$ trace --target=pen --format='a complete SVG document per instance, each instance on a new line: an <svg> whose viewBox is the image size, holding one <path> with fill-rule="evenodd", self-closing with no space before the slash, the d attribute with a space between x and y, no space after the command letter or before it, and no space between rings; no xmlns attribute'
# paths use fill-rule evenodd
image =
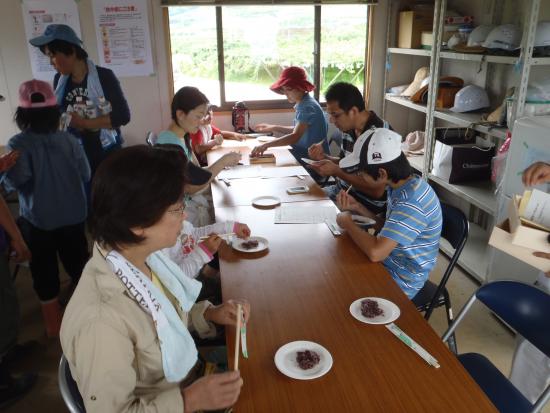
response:
<svg viewBox="0 0 550 413"><path fill-rule="evenodd" d="M428 352L401 330L398 326L392 323L386 325L386 328L389 330L406 345L419 355L423 359L430 365L436 368L440 368L438 361L432 356Z"/></svg>

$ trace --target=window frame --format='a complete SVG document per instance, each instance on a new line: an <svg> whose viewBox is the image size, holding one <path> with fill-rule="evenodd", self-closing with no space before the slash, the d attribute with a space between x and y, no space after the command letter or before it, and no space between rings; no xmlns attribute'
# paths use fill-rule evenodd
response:
<svg viewBox="0 0 550 413"><path fill-rule="evenodd" d="M236 101L230 101L226 100L225 86L225 71L223 37L223 14L222 9L223 5L207 5L210 7L215 7L216 21L218 64L218 73L220 89L220 105L216 107L215 112L227 112L231 111ZM321 80L321 22L322 4L314 4L314 30L313 59L313 68L314 75L312 80L314 85L319 85ZM247 107L252 110L291 110L295 105L285 100L280 100L270 99L268 100L259 100L247 101ZM175 92L174 85L173 70L171 48L171 35L170 28L169 7L187 7L179 5L172 5L174 6L164 7L164 17L167 48L169 52L168 57L169 78L171 82L170 88L173 96ZM372 21L369 17L374 3L359 3L366 5L367 9L365 24L365 34L366 38L365 47L365 57L371 44L368 34ZM320 91L317 86L313 92L314 98L320 102ZM366 73L363 79L363 86L359 89L364 92L367 87L367 78ZM362 70L367 71L366 63L366 59L364 59L365 68Z"/></svg>

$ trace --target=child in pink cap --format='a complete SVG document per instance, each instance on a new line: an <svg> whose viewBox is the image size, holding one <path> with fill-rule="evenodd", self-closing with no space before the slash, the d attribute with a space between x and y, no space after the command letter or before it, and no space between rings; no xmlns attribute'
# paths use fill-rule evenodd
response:
<svg viewBox="0 0 550 413"><path fill-rule="evenodd" d="M30 266L34 288L42 304L42 309L48 336L57 337L63 315L58 299L60 284L57 260L58 256L75 286L88 259L88 249L84 226L87 215L87 205L84 185L90 178L90 168L82 147L77 138L70 134L59 130L61 113L52 88L48 83L38 80L30 80L21 85L19 91L19 105L14 118L21 132L10 139L7 146L10 150L19 151L20 155L18 161L8 172L5 179L7 190L18 190L20 209L19 225L32 255Z"/></svg>

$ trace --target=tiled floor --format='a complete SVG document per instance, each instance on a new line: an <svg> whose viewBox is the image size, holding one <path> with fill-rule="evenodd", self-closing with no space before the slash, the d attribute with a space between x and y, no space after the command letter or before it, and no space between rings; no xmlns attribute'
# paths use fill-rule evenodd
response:
<svg viewBox="0 0 550 413"><path fill-rule="evenodd" d="M57 387L57 366L61 352L60 346L57 341L47 339L43 331L39 304L32 288L28 269L23 269L16 280L22 309L22 313L20 341L31 340L38 340L40 344L35 355L16 366L18 371L33 370L39 373L38 383L30 394L5 410L6 413L23 413L39 411L58 412L65 412L66 410ZM470 315L462 324L457 333L457 340L459 352L480 352L489 357L494 364L506 374L508 374L515 343L514 336L490 314L477 306ZM455 270L449 281L448 287L451 294L451 300L456 314L476 288L476 283L459 270ZM436 309L430 321L433 327L441 335L447 327L443 309ZM440 257L437 269L434 273L434 282L441 273L447 264L446 258ZM550 405L544 411L550 413Z"/></svg>

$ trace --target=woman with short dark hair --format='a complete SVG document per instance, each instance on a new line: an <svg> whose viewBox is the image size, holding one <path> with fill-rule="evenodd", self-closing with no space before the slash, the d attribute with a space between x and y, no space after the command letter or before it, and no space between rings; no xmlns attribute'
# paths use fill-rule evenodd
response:
<svg viewBox="0 0 550 413"><path fill-rule="evenodd" d="M183 189L186 182L199 184L209 179L207 173L188 162L181 151L157 149L140 145L123 149L107 158L98 170L93 184L90 229L94 241L93 256L84 269L81 279L65 311L61 332L62 347L88 412L189 412L219 409L231 406L239 395L242 381L238 372L228 372L201 377L201 363L197 357L197 349L188 329L194 330L202 337L212 337L216 333L215 324L236 325L238 304L242 305L245 321L249 315L249 304L243 300L228 300L217 307L206 301L195 303L201 287L200 283L185 276L177 266L159 251L174 244L186 216Z"/></svg>
<svg viewBox="0 0 550 413"><path fill-rule="evenodd" d="M107 152L120 148L123 141L119 127L127 124L130 120L130 111L119 82L113 72L109 69L97 66L88 58L88 54L82 47L82 42L70 26L62 24L52 24L47 26L43 35L30 40L31 45L38 47L47 56L57 72L53 84L58 104L63 111L70 113L69 130L81 140L92 171L92 176Z"/></svg>
<svg viewBox="0 0 550 413"><path fill-rule="evenodd" d="M158 133L157 145L174 144L182 147L189 161L198 166L199 162L192 150L190 135L198 131L202 120L206 115L209 107L208 98L197 88L190 86L186 86L179 89L174 96L171 103L171 113L172 121L168 129ZM187 191L193 195L189 199L188 219L194 226L204 226L213 223L212 203L208 184L200 187L191 188ZM214 179L225 167L237 165L242 156L236 152L231 152L223 155L217 161L206 167L212 175L210 180Z"/></svg>

